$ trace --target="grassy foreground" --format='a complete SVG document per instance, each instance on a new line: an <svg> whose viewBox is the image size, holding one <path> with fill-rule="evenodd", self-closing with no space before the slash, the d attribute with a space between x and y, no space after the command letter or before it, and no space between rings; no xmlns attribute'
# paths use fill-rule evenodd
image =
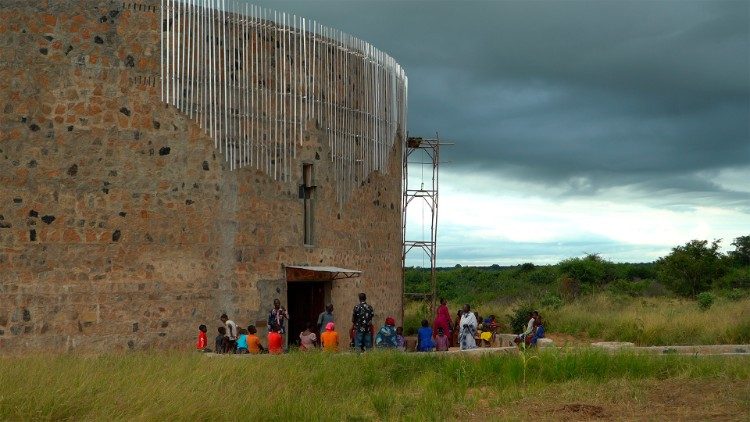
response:
<svg viewBox="0 0 750 422"><path fill-rule="evenodd" d="M750 358L741 357L609 354L585 349L576 351L546 351L526 361L513 355L472 356L460 355L428 355L376 352L360 356L351 354L295 353L283 356L223 357L211 358L197 354L173 352L91 356L62 355L0 358L0 420L56 419L79 420L83 419L238 420L377 420L400 419L434 420L467 418L490 419L546 419L604 417L618 418L705 418L733 419L750 413Z"/></svg>

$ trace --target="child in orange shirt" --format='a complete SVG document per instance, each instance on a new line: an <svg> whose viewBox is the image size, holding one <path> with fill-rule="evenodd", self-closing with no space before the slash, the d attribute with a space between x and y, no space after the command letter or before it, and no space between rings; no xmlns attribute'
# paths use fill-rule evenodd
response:
<svg viewBox="0 0 750 422"><path fill-rule="evenodd" d="M277 324L273 324L270 329L268 336L268 345L269 353L274 354L279 354L283 353L283 339L279 332L279 327Z"/></svg>
<svg viewBox="0 0 750 422"><path fill-rule="evenodd" d="M257 334L257 328L253 325L249 325L247 329L248 333L247 338L248 351L252 354L259 354L265 350L261 343L259 337L255 334Z"/></svg>
<svg viewBox="0 0 750 422"><path fill-rule="evenodd" d="M337 352L338 350L339 339L338 338L338 334L335 330L334 332L335 326L333 322L329 322L326 326L326 331L320 335L322 345L324 350L330 352Z"/></svg>

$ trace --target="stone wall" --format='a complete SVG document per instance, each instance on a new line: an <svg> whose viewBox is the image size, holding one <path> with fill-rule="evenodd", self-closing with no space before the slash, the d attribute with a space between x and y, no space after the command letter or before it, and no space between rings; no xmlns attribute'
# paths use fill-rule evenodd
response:
<svg viewBox="0 0 750 422"><path fill-rule="evenodd" d="M388 174L376 172L360 184L345 203L336 202L330 156L319 122L309 121L291 182L276 182L260 171L247 168L231 171L201 129L177 110L160 102L158 1L129 2L113 1L60 2L4 0L0 6L0 353L19 353L30 349L63 350L106 350L192 347L198 324L205 323L212 335L223 311L243 325L264 319L274 297L285 301L286 284L283 265L331 265L362 270L362 278L334 281L331 293L339 326L347 326L358 291L367 292L380 324L390 314L402 319L401 242L401 139L391 151ZM303 205L297 194L302 180L302 163L313 163L316 189L314 203L315 247L303 246Z"/></svg>

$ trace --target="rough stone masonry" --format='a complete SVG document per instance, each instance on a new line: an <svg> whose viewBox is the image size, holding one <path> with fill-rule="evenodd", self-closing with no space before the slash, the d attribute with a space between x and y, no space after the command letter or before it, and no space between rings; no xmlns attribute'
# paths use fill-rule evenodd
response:
<svg viewBox="0 0 750 422"><path fill-rule="evenodd" d="M360 182L346 202L336 201L331 155L319 120L308 120L290 182L276 181L261 171L247 168L231 171L209 137L184 114L160 101L159 1L48 1L4 0L0 5L0 354L22 353L31 349L57 351L192 347L198 324L205 323L213 334L223 311L242 325L264 319L274 297L286 301L285 265L330 265L361 270L363 277L332 281L330 297L336 308L336 322L345 329L358 292L365 291L376 310L377 324L390 314L402 318L401 231L401 165L403 138L390 151L388 172L376 172ZM298 193L304 163L313 163L316 188L314 202L315 246L304 246L303 205Z"/></svg>

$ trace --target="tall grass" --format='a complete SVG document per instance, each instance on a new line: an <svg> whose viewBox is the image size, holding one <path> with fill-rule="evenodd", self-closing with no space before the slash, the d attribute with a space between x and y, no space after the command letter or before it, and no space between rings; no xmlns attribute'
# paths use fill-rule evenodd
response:
<svg viewBox="0 0 750 422"><path fill-rule="evenodd" d="M526 384L523 383L523 365L517 356L424 355L382 352L359 355L331 355L320 353L295 353L282 356L218 357L214 358L188 353L143 353L89 357L63 355L50 357L38 356L0 359L0 420L41 419L47 420L112 419L233 419L333 420L352 419L445 419L458 409L474 403L469 396L478 389L501 391L505 397L523 398L523 391L537 391L553 384L570 382L585 395L597 385L614 380L709 378L745 383L750 377L750 359L743 357L728 358L714 357L661 356L625 354L610 355L592 350L570 352L549 351L528 362Z"/></svg>
<svg viewBox="0 0 750 422"><path fill-rule="evenodd" d="M679 345L750 343L750 298L735 301L719 300L709 309L702 311L694 300L670 298L634 298L597 294L566 304L559 308L546 310L546 317L549 331L577 335L584 335L591 338L615 341L628 341L643 345Z"/></svg>

